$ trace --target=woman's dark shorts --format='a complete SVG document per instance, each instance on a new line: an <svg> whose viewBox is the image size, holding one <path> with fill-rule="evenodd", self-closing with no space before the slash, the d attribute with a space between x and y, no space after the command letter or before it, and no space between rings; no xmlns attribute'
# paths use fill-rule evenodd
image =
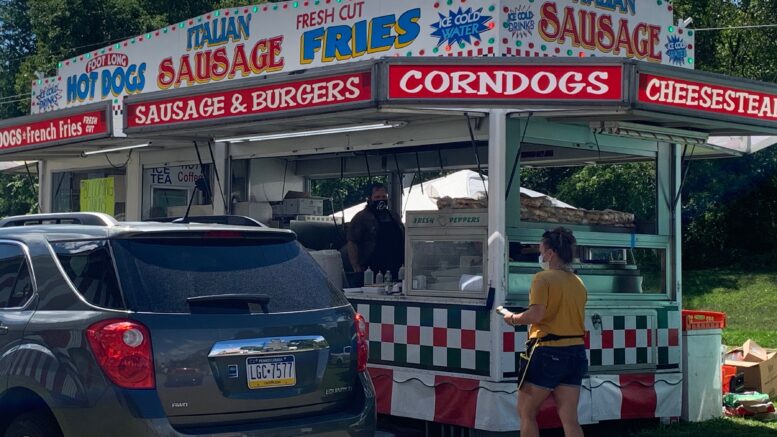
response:
<svg viewBox="0 0 777 437"><path fill-rule="evenodd" d="M583 377L588 372L588 362L584 345L574 346L556 347L540 346L535 349L532 355L524 382L530 383L545 389L552 390L560 385L581 387Z"/></svg>

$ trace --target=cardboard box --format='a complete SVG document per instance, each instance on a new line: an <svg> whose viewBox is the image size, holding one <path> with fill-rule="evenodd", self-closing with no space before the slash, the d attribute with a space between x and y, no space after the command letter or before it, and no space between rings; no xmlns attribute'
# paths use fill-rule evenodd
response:
<svg viewBox="0 0 777 437"><path fill-rule="evenodd" d="M323 199L319 198L286 198L283 202L284 215L288 216L307 215L323 215Z"/></svg>
<svg viewBox="0 0 777 437"><path fill-rule="evenodd" d="M768 359L768 352L758 344L752 340L748 339L743 346L743 361L755 362L756 363L762 362Z"/></svg>
<svg viewBox="0 0 777 437"><path fill-rule="evenodd" d="M766 360L759 362L726 360L724 364L738 367L736 371L744 373L744 385L746 390L754 390L768 395L773 398L777 396L777 352L767 352L766 356Z"/></svg>

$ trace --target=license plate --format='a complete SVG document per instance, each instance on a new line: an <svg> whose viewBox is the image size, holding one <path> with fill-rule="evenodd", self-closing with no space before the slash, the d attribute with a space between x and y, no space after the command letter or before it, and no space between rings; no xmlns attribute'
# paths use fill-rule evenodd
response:
<svg viewBox="0 0 777 437"><path fill-rule="evenodd" d="M255 389L292 386L296 385L296 373L294 356L290 355L285 356L263 357L253 357L247 358L247 371L248 385L250 389Z"/></svg>

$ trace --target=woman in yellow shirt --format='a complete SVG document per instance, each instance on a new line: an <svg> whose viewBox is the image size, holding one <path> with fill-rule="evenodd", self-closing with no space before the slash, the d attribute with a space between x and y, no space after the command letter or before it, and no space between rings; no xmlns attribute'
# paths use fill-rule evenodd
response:
<svg viewBox="0 0 777 437"><path fill-rule="evenodd" d="M570 265L574 258L575 239L571 231L561 228L557 228L552 231L545 232L540 243L540 263L543 270L534 276L530 289L528 309L520 314L506 312L503 319L510 325L530 325L529 340L535 342L522 383L519 382L518 411L521 427L521 437L534 437L539 435L536 417L544 400L553 393L566 437L575 437L583 435L577 416L579 395L583 377L587 373L588 365L584 343L584 315L587 298L587 291L582 281L573 271Z"/></svg>

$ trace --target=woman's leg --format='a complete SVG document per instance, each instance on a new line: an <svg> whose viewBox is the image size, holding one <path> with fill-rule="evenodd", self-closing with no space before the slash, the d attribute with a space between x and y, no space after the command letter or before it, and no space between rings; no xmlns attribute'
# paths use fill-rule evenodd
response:
<svg viewBox="0 0 777 437"><path fill-rule="evenodd" d="M518 412L520 420L520 437L539 437L539 431L536 419L540 408L545 399L550 395L551 391L528 383L524 383L518 396Z"/></svg>
<svg viewBox="0 0 777 437"><path fill-rule="evenodd" d="M558 385L554 391L554 396L557 407L558 414L563 426L565 437L583 437L583 432L578 420L578 406L580 391L580 387L576 387L568 385Z"/></svg>

